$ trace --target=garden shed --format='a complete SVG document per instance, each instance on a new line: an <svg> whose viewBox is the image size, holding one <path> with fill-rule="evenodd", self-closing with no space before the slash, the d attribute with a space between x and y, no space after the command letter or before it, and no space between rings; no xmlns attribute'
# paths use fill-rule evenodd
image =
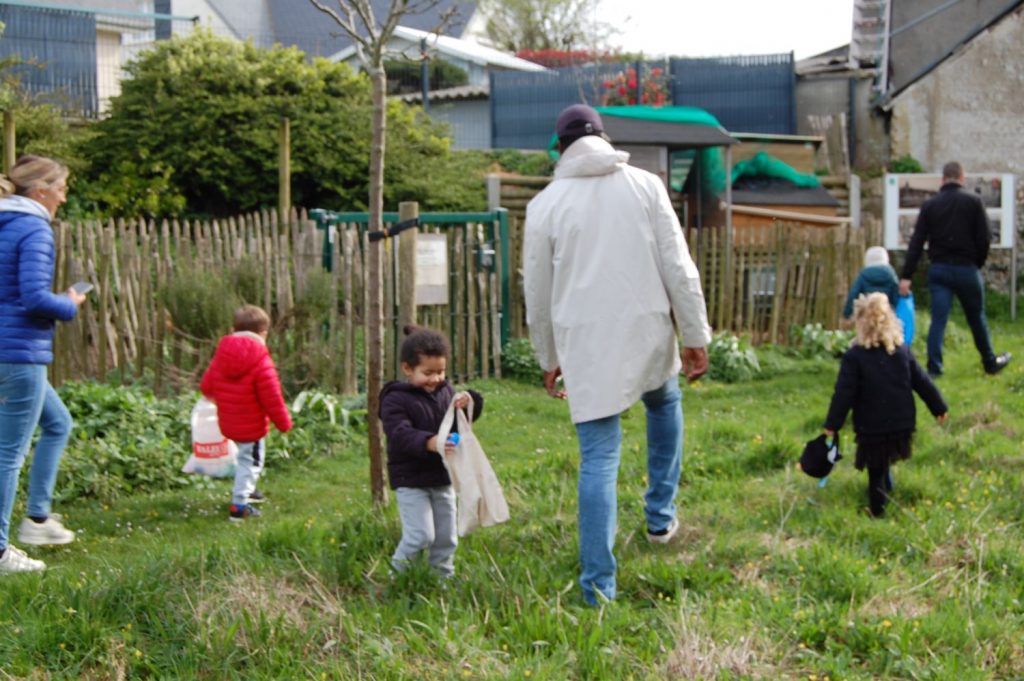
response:
<svg viewBox="0 0 1024 681"><path fill-rule="evenodd" d="M822 184L818 177L810 172L801 172L786 162L764 151L758 151L752 157L739 161L733 169L731 178L734 219L737 230L770 226L775 219L821 227L833 226L841 221L839 214L840 203ZM835 218L821 221L817 218Z"/></svg>
<svg viewBox="0 0 1024 681"><path fill-rule="evenodd" d="M597 108L602 117L606 133L616 148L631 153L630 163L660 176L671 189L682 194L680 221L684 227L701 227L705 224L723 224L731 231L731 209L730 188L725 180L732 173L731 148L739 142L726 132L713 115L696 107L611 106ZM724 206L719 199L724 193Z"/></svg>

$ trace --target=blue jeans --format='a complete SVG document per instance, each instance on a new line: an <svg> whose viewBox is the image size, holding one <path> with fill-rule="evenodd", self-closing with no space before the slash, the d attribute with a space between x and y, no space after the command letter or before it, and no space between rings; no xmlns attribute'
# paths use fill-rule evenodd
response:
<svg viewBox="0 0 1024 681"><path fill-rule="evenodd" d="M977 349L986 369L994 366L996 359L991 343L984 307L984 288L980 270L974 266L931 263L928 272L928 283L931 299L931 323L927 337L928 371L934 374L941 374L943 370L943 343L945 330L954 295L961 303Z"/></svg>
<svg viewBox="0 0 1024 681"><path fill-rule="evenodd" d="M597 604L597 591L609 600L616 596L616 561L613 553L617 519L617 495L616 490L622 434L619 414L576 424L581 456L578 490L579 502L578 518L580 539L581 585L586 603ZM648 531L660 531L666 529L675 517L676 509L674 502L681 470L683 438L683 417L678 377L674 376L662 386L642 396L647 419L648 488L645 495L645 512Z"/></svg>
<svg viewBox="0 0 1024 681"><path fill-rule="evenodd" d="M26 457L37 425L41 427L42 432L37 443L30 472L27 516L44 517L49 515L58 466L72 427L72 419L67 409L48 381L46 365L0 363L0 549L7 549L11 517L21 469Z"/></svg>

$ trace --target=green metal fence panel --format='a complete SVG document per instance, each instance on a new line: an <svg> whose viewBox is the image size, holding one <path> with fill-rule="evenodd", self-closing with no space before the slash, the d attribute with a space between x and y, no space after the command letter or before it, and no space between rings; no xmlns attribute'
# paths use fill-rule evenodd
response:
<svg viewBox="0 0 1024 681"><path fill-rule="evenodd" d="M450 252L448 272L450 299L447 309L447 324L454 357L472 356L474 366L463 366L461 362L454 363L452 375L468 374L485 375L490 372L484 363L493 362L498 369L498 354L509 338L510 328L507 312L509 304L509 236L507 211L501 209L491 212L443 213L421 213L418 219L419 228L445 231L450 234L449 247L457 242L462 250L458 259ZM323 232L322 247L322 265L326 271L333 271L333 238L338 226L355 225L361 234L366 234L370 216L364 212L337 212L314 208L309 214ZM397 328L397 300L386 314L393 323L388 345L391 352L396 352L400 334ZM381 218L386 231L400 222L398 212L384 212ZM500 347L492 348L492 325L497 327ZM386 283L395 291L397 286L397 270L390 269L392 280ZM490 281L501 288L492 295ZM493 323L493 307L497 307L497 324ZM463 347L474 338L476 348ZM493 279L480 274L496 274ZM491 348L489 353L479 348Z"/></svg>

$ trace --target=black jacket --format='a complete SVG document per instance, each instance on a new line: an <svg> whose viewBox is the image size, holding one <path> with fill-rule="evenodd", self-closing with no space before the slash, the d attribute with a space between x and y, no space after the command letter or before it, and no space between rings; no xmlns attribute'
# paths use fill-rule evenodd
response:
<svg viewBox="0 0 1024 681"><path fill-rule="evenodd" d="M423 488L451 485L451 481L440 454L426 450L426 442L437 433L446 411L454 396L454 390L447 380L438 389L431 393L403 381L394 381L386 384L382 390L380 400L380 414L387 441L387 463L390 488L406 487ZM483 406L483 397L475 391L470 390L474 405L473 422L480 416ZM452 431L458 431L454 423Z"/></svg>
<svg viewBox="0 0 1024 681"><path fill-rule="evenodd" d="M916 410L913 392L918 393L934 416L948 412L948 407L936 386L923 370L905 345L898 346L892 356L882 347L868 349L855 344L843 356L832 399L824 427L829 430L840 430L848 412L852 407L854 429L857 434L870 435L912 432L915 428Z"/></svg>
<svg viewBox="0 0 1024 681"><path fill-rule="evenodd" d="M931 262L955 265L971 265L980 268L985 264L989 251L991 235L987 216L981 198L965 190L955 181L943 185L938 193L923 204L908 246L908 250L901 278L911 279L919 260L926 241Z"/></svg>

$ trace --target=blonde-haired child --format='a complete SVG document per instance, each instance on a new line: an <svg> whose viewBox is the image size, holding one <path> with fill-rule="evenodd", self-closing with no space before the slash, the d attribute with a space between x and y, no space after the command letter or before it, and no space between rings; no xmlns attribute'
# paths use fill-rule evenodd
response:
<svg viewBox="0 0 1024 681"><path fill-rule="evenodd" d="M903 342L903 332L886 295L878 292L860 296L854 303L855 341L843 356L824 428L826 435L833 437L842 426L848 412L852 409L857 446L854 465L859 471L867 468L869 511L876 517L883 515L892 487L890 464L910 457L912 436L915 429L916 411L913 393L917 392L940 423L947 419L948 407L939 391Z"/></svg>

